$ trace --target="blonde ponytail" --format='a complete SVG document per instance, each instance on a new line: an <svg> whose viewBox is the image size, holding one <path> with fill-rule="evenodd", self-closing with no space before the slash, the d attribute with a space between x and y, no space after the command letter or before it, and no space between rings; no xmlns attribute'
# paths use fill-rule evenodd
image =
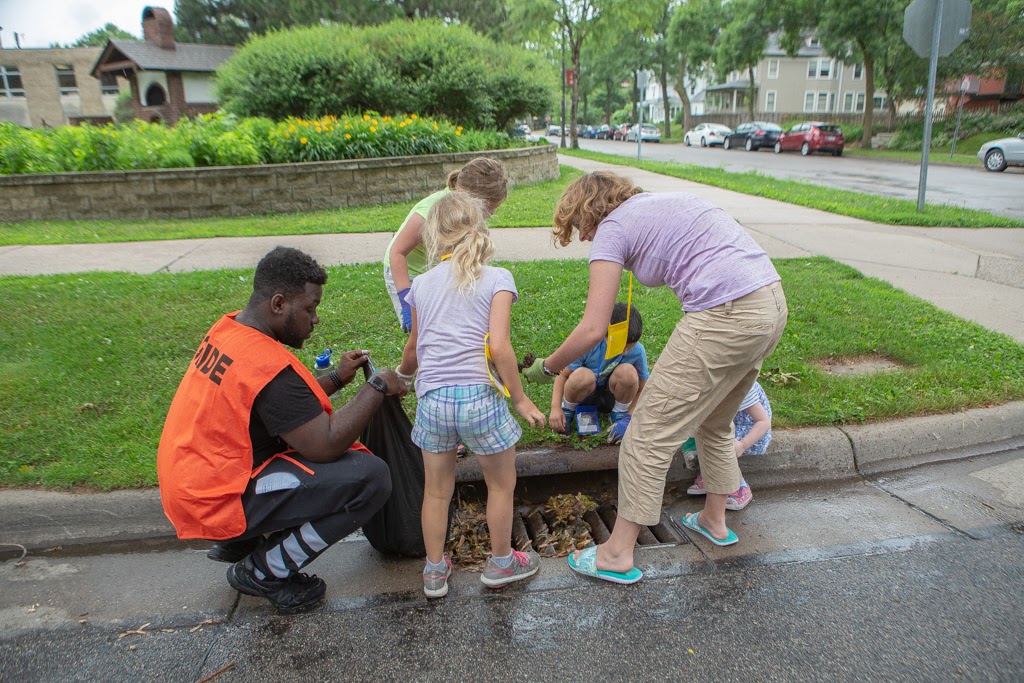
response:
<svg viewBox="0 0 1024 683"><path fill-rule="evenodd" d="M484 212L481 201L464 193L452 193L438 200L430 210L423 228L423 237L428 256L432 264L441 261L445 256L450 255L452 282L454 288L464 295L471 293L482 273L483 267L494 255L495 249L484 221Z"/></svg>

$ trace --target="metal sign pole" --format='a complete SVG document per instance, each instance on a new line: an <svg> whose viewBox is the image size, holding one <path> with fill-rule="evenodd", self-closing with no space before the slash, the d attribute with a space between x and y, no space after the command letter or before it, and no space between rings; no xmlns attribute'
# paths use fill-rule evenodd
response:
<svg viewBox="0 0 1024 683"><path fill-rule="evenodd" d="M917 206L917 212L924 212L927 180L928 162L930 149L934 100L934 95L942 20L943 0L937 0L935 10L931 49L929 59L929 74L922 157Z"/></svg>

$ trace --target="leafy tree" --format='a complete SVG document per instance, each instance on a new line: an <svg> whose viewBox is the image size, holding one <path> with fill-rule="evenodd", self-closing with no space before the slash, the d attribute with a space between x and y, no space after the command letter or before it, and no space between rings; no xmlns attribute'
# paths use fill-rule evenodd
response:
<svg viewBox="0 0 1024 683"><path fill-rule="evenodd" d="M107 23L105 26L82 36L73 43L66 46L71 48L80 47L105 47L109 40L114 39L139 40L136 36L120 28L112 23Z"/></svg>
<svg viewBox="0 0 1024 683"><path fill-rule="evenodd" d="M251 36L263 34L270 30L301 26L330 24L375 25L402 18L411 19L438 18L472 27L481 33L496 34L503 25L507 14L503 0L175 0L175 12L177 20L176 35L183 41L232 44L241 44Z"/></svg>
<svg viewBox="0 0 1024 683"><path fill-rule="evenodd" d="M669 41L677 60L675 88L682 101L683 111L683 131L692 129L691 108L687 79L707 74L715 59L718 33L723 23L723 12L721 0L691 0L675 8L669 28Z"/></svg>
<svg viewBox="0 0 1024 683"><path fill-rule="evenodd" d="M764 54L770 34L777 29L781 22L775 17L780 5L772 0L734 0L724 5L726 22L717 42L717 65L719 74L726 74L732 71L746 71L749 84L749 93L747 99L748 115L753 119L756 100L756 85L754 77L754 70Z"/></svg>
<svg viewBox="0 0 1024 683"><path fill-rule="evenodd" d="M817 35L827 53L846 62L858 62L863 64L865 88L865 109L863 117L863 133L861 145L870 148L873 128L873 105L875 90L876 67L881 61L884 65L882 70L895 74L895 64L885 64L886 58L897 59L902 53L897 42L902 40L903 16L907 3L903 0L876 0L871 3L859 3L846 0L820 0L817 6Z"/></svg>

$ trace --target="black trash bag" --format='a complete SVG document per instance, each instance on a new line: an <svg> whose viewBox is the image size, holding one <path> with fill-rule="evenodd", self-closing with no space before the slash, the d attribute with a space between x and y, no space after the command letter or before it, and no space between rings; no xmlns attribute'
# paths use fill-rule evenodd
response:
<svg viewBox="0 0 1024 683"><path fill-rule="evenodd" d="M412 425L397 396L387 396L379 409L370 419L361 437L361 442L389 466L392 483L392 492L386 503L362 528L364 534L374 548L381 553L421 558L426 555L422 537L421 516L425 477L421 450L411 439ZM449 530L453 511L449 506Z"/></svg>

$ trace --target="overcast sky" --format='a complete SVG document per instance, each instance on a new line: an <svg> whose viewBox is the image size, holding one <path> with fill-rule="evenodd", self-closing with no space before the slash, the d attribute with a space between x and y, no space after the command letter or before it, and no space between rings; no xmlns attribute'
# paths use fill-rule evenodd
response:
<svg viewBox="0 0 1024 683"><path fill-rule="evenodd" d="M21 35L21 47L48 47L51 43L68 44L110 22L141 38L141 22L143 9L148 6L163 7L174 16L174 0L32 0L0 0L0 39L4 48L16 47L14 32Z"/></svg>

